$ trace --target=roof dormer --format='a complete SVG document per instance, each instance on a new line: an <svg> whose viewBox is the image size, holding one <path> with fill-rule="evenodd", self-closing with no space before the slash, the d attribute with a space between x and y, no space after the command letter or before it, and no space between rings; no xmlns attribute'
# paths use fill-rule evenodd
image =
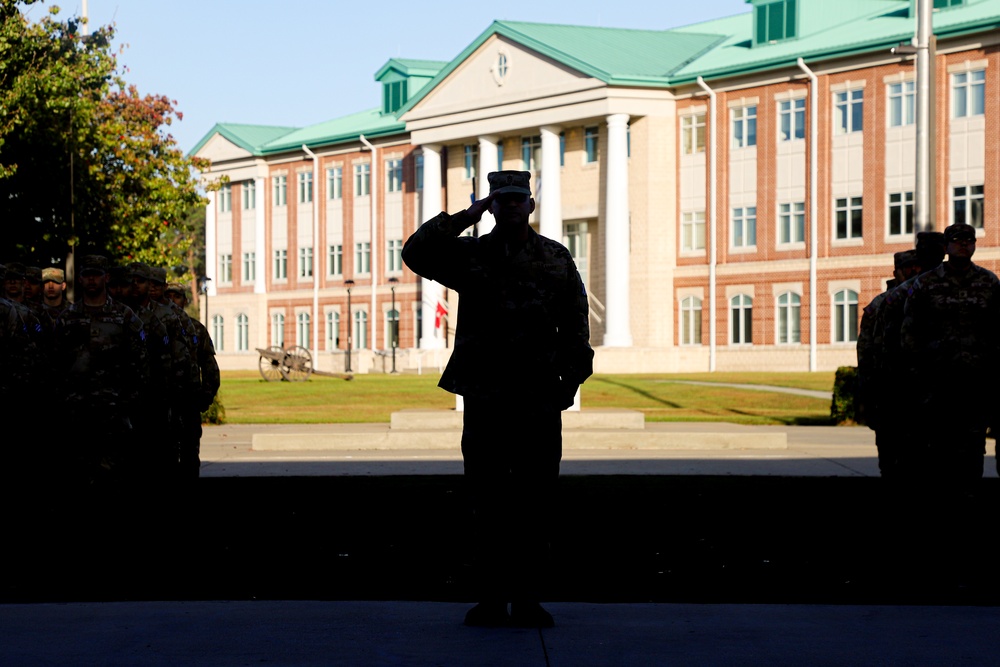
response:
<svg viewBox="0 0 1000 667"><path fill-rule="evenodd" d="M795 38L799 35L799 10L800 0L747 0L753 7L753 46L771 44Z"/></svg>

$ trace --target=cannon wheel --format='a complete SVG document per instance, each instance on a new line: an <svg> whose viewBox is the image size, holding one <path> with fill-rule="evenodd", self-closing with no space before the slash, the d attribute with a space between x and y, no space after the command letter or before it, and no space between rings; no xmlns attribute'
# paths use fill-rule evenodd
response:
<svg viewBox="0 0 1000 667"><path fill-rule="evenodd" d="M284 375L281 369L281 365L284 358L284 350L279 346L270 346L264 350L265 354L262 353L259 360L259 371L264 380L269 382L282 380Z"/></svg>
<svg viewBox="0 0 1000 667"><path fill-rule="evenodd" d="M295 346L287 349L280 367L280 371L285 380L292 381L304 381L308 379L313 372L311 355L308 349L300 346Z"/></svg>

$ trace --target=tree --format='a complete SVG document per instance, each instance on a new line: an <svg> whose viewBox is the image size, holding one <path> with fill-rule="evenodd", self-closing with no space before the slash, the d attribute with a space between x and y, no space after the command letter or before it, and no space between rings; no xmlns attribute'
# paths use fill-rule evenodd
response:
<svg viewBox="0 0 1000 667"><path fill-rule="evenodd" d="M59 7L50 7L47 15L34 23L26 18L26 10L40 0L0 0L0 222L0 260L17 258L28 263L47 264L66 256L72 248L104 253L116 261L146 261L156 265L185 265L193 239L184 226L190 210L204 201L198 192L194 171L208 164L184 155L166 129L181 116L170 99L161 95L142 95L120 76L111 46L113 26L102 27L83 37L80 19L58 20Z"/></svg>

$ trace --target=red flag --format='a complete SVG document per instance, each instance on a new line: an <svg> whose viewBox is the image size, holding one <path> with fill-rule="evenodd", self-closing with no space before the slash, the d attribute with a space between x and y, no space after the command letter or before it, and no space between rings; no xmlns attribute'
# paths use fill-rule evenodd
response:
<svg viewBox="0 0 1000 667"><path fill-rule="evenodd" d="M436 329L441 327L441 322L442 318L447 316L447 308L443 303L439 301L436 306L435 313L435 327Z"/></svg>

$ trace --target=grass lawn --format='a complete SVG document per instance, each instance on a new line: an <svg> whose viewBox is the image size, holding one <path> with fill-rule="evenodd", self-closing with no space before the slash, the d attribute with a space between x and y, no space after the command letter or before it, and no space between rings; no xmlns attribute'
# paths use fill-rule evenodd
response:
<svg viewBox="0 0 1000 667"><path fill-rule="evenodd" d="M811 373L729 373L630 375L595 375L584 384L582 391L583 408L613 407L643 411L648 421L717 421L748 424L829 424L830 400L795 395L717 386L688 385L676 382L681 381L766 385L825 391L833 390L834 372ZM454 409L455 397L437 387L439 374L412 375L362 374L350 380L314 375L306 382L265 382L256 371L231 371L222 373L221 401L225 407L227 423L367 423L388 422L393 411L419 408Z"/></svg>

